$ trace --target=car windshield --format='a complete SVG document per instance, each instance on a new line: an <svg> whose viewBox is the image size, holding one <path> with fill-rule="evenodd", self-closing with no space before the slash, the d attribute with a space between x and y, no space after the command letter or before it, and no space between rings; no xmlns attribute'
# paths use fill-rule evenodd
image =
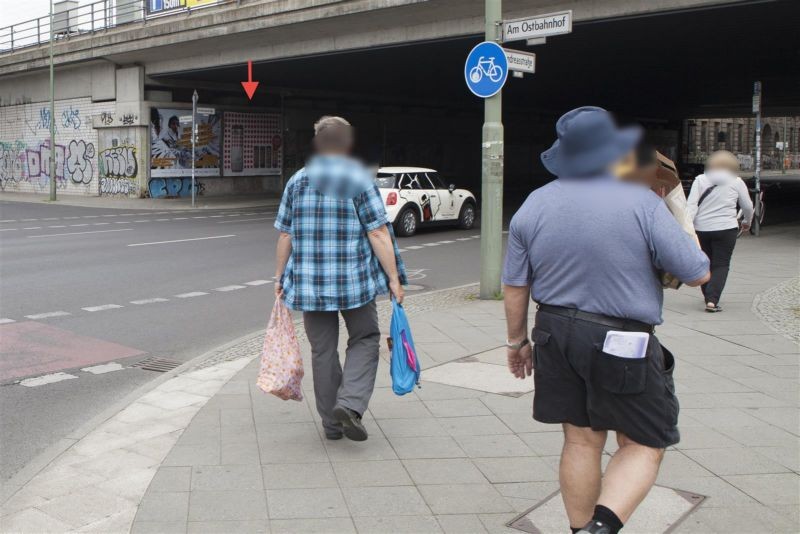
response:
<svg viewBox="0 0 800 534"><path fill-rule="evenodd" d="M395 188L395 175L390 173L378 173L375 180L378 187L382 189L388 189Z"/></svg>

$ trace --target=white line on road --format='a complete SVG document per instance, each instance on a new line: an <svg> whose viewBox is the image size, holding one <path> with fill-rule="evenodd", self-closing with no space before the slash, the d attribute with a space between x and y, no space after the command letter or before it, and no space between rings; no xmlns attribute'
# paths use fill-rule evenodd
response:
<svg viewBox="0 0 800 534"><path fill-rule="evenodd" d="M240 219L225 221L219 221L218 224L222 224L237 223L253 221L270 220L274 220L274 218L272 217L265 217L261 218L241 219Z"/></svg>
<svg viewBox="0 0 800 534"><path fill-rule="evenodd" d="M16 321L12 319L6 318L0 318L0 325L5 324L15 323Z"/></svg>
<svg viewBox="0 0 800 534"><path fill-rule="evenodd" d="M434 243L428 243L422 244L427 247L432 247L439 246L440 243L436 242L432 242Z"/></svg>
<svg viewBox="0 0 800 534"><path fill-rule="evenodd" d="M175 218L171 219L173 220L185 220L189 218L187 217L177 217Z"/></svg>
<svg viewBox="0 0 800 534"><path fill-rule="evenodd" d="M128 244L127 247L142 246L153 245L174 243L204 240L226 238L232 237L236 237L235 233L230 235L212 236L198 238L194 238L174 240L155 242Z"/></svg>
<svg viewBox="0 0 800 534"><path fill-rule="evenodd" d="M99 223L94 223L92 224L96 226L99 225L108 225L111 223L105 222L97 222Z"/></svg>
<svg viewBox="0 0 800 534"><path fill-rule="evenodd" d="M84 227L89 225L89 223L81 223L79 224L74 224L68 225L71 227Z"/></svg>
<svg viewBox="0 0 800 534"><path fill-rule="evenodd" d="M206 216L194 216L191 218L196 219L204 219L208 217Z"/></svg>
<svg viewBox="0 0 800 534"><path fill-rule="evenodd" d="M132 301L130 301L131 304L140 305L155 303L163 302L167 302L169 300L165 298L150 298L148 299L144 299Z"/></svg>
<svg viewBox="0 0 800 534"><path fill-rule="evenodd" d="M48 228L64 228L67 226L63 225L50 225L52 226L48 226Z"/></svg>
<svg viewBox="0 0 800 534"><path fill-rule="evenodd" d="M95 375L104 374L109 372L118 371L126 368L120 364L116 362L110 362L110 363L81 368L81 371L87 372Z"/></svg>
<svg viewBox="0 0 800 534"><path fill-rule="evenodd" d="M45 221L58 220L58 218L56 217L50 217L48 218L42 218L41 220Z"/></svg>
<svg viewBox="0 0 800 534"><path fill-rule="evenodd" d="M26 237L30 238L53 237L71 235L91 234L98 233L117 232L126 231L130 231L133 229L127 228L126 229L106 230L91 231L79 232L74 232L55 234L32 235Z"/></svg>
<svg viewBox="0 0 800 534"><path fill-rule="evenodd" d="M406 249L400 248L399 247L398 252L402 253L407 251Z"/></svg>
<svg viewBox="0 0 800 534"><path fill-rule="evenodd" d="M28 227L22 229L24 230L30 230L41 229L41 227L39 226L35 227Z"/></svg>
<svg viewBox="0 0 800 534"><path fill-rule="evenodd" d="M413 246L407 246L406 249L412 250L416 250L424 248L423 246L415 246L411 245Z"/></svg>
<svg viewBox="0 0 800 534"><path fill-rule="evenodd" d="M158 218L160 219L155 219L156 222L159 222L171 220L167 218Z"/></svg>
<svg viewBox="0 0 800 534"><path fill-rule="evenodd" d="M271 280L256 280L252 281L243 283L248 286L258 286L273 283Z"/></svg>
<svg viewBox="0 0 800 534"><path fill-rule="evenodd" d="M480 238L480 235L473 235L469 237L476 239Z"/></svg>
<svg viewBox="0 0 800 534"><path fill-rule="evenodd" d="M222 215L213 215L208 217L212 218L220 218L224 216Z"/></svg>
<svg viewBox="0 0 800 534"><path fill-rule="evenodd" d="M63 311L56 311L54 312L48 312L37 314L30 315L26 315L25 317L32 320L36 320L54 317L66 316L71 315L69 312Z"/></svg>
<svg viewBox="0 0 800 534"><path fill-rule="evenodd" d="M19 229L16 228L9 228L5 229L0 229L0 231L15 231Z"/></svg>
<svg viewBox="0 0 800 534"><path fill-rule="evenodd" d="M82 218L97 218L100 216L96 215L90 215L86 216L82 216Z"/></svg>
<svg viewBox="0 0 800 534"><path fill-rule="evenodd" d="M38 377L25 379L20 381L19 385L26 387L35 387L49 384L71 379L75 379L79 377L61 372L44 375Z"/></svg>
<svg viewBox="0 0 800 534"><path fill-rule="evenodd" d="M235 291L235 290L247 288L245 286L241 285L228 285L230 286L225 286L213 289L215 290L213 291L224 292Z"/></svg>
<svg viewBox="0 0 800 534"><path fill-rule="evenodd" d="M456 242L452 240L444 240L437 243L442 244L450 244Z"/></svg>
<svg viewBox="0 0 800 534"><path fill-rule="evenodd" d="M175 298L190 298L207 295L210 293L204 292L188 292L190 293L186 293L175 295Z"/></svg>
<svg viewBox="0 0 800 534"><path fill-rule="evenodd" d="M21 222L27 222L40 220L36 218L27 218L25 219L20 219Z"/></svg>
<svg viewBox="0 0 800 534"><path fill-rule="evenodd" d="M123 305L111 304L104 305L85 307L81 308L87 312L91 312L104 311L114 309L123 308Z"/></svg>
<svg viewBox="0 0 800 534"><path fill-rule="evenodd" d="M471 237L467 237L465 238L457 238L457 241L468 241L473 239Z"/></svg>
<svg viewBox="0 0 800 534"><path fill-rule="evenodd" d="M132 222L137 223L142 223L151 222L148 220L135 220Z"/></svg>
<svg viewBox="0 0 800 534"><path fill-rule="evenodd" d="M115 224L131 224L131 221L115 221Z"/></svg>
<svg viewBox="0 0 800 534"><path fill-rule="evenodd" d="M0 220L0 223L6 223L17 222L17 220Z"/></svg>
<svg viewBox="0 0 800 534"><path fill-rule="evenodd" d="M81 217L75 216L70 216L68 217L63 217L64 220L69 220L78 219Z"/></svg>

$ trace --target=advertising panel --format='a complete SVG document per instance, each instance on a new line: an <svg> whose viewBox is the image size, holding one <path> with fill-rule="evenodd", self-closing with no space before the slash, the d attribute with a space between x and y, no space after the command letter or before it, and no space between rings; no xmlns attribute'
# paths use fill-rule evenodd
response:
<svg viewBox="0 0 800 534"><path fill-rule="evenodd" d="M227 2L229 0L147 0L147 11L148 15L159 15L182 10L208 6Z"/></svg>
<svg viewBox="0 0 800 534"><path fill-rule="evenodd" d="M151 162L151 177L181 177L190 175L192 166L191 119L191 110L181 109L152 108L150 122ZM197 115L198 136L195 147L195 176L220 176L220 115Z"/></svg>
<svg viewBox="0 0 800 534"><path fill-rule="evenodd" d="M275 113L254 113L224 112L224 142L223 151L224 157L223 172L224 176L250 176L280 174L282 166L282 143L280 115Z"/></svg>

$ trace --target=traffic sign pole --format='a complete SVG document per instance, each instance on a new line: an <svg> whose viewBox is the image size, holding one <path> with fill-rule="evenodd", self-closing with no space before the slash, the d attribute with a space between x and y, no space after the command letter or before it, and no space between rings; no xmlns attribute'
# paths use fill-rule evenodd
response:
<svg viewBox="0 0 800 534"><path fill-rule="evenodd" d="M197 110L198 94L196 90L192 94L192 136L191 138L192 154L191 183L192 191L192 208L196 208L196 188L195 165L195 156L197 133Z"/></svg>
<svg viewBox="0 0 800 534"><path fill-rule="evenodd" d="M761 186L760 181L762 149L761 151L762 140L761 131L762 127L761 120L761 106L762 86L760 80L754 83L753 111L756 115L755 134L756 134L755 143L755 158L754 195L754 214L752 224L753 235L759 236L760 232L760 219L763 206L761 203Z"/></svg>
<svg viewBox="0 0 800 534"><path fill-rule="evenodd" d="M485 116L482 134L482 191L481 214L481 237L480 246L481 254L480 299L492 299L497 297L501 292L502 232L504 133L502 121L502 92L498 91L495 95L485 98ZM498 41L498 25L502 19L502 0L485 0L485 41Z"/></svg>

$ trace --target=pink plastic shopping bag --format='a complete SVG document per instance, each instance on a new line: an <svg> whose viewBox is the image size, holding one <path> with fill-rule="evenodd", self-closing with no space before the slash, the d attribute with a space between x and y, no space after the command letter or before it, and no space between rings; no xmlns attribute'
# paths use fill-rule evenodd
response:
<svg viewBox="0 0 800 534"><path fill-rule="evenodd" d="M258 387L266 393L270 393L284 400L296 400L301 401L303 398L301 384L304 373L303 364L298 341L290 312L281 299L277 297L267 328L262 353L260 370L257 381Z"/></svg>

